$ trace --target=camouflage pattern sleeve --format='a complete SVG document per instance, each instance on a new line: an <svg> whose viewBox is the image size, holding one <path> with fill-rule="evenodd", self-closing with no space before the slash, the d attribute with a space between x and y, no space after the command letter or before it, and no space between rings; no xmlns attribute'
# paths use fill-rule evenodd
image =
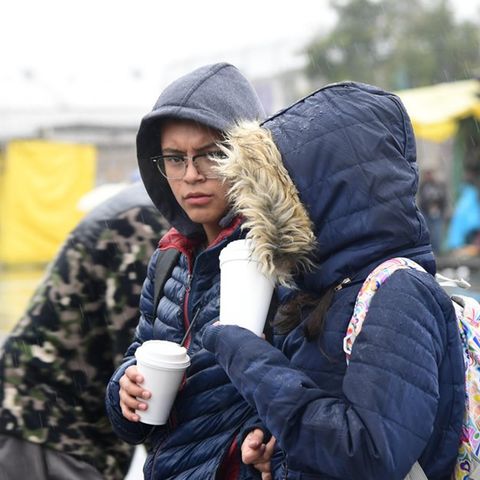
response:
<svg viewBox="0 0 480 480"><path fill-rule="evenodd" d="M113 218L82 224L74 230L49 268L31 300L29 306L0 351L0 431L61 451L93 464L107 479L122 478L127 470L131 455L131 447L119 440L112 431L104 410L105 389L110 377L121 361L125 351L132 339L139 315L139 298L148 262L167 226L155 208L151 206L132 208Z"/></svg>

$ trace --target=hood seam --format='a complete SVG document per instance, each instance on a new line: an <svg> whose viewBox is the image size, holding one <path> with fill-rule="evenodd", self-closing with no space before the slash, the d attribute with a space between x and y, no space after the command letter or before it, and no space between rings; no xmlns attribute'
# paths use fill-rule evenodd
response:
<svg viewBox="0 0 480 480"><path fill-rule="evenodd" d="M194 86L193 84L191 88L182 99L182 104L177 106L180 107L185 107L185 105L194 93L205 83L211 78L217 74L220 71L230 65L226 64L222 64L224 65L219 66L215 69L207 76L205 78L201 78ZM172 106L176 106L178 105L174 105Z"/></svg>

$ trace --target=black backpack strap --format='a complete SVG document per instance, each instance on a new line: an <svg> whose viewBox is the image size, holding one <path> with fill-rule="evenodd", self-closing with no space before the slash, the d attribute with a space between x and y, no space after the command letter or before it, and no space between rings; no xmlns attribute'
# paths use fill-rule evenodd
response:
<svg viewBox="0 0 480 480"><path fill-rule="evenodd" d="M269 308L263 332L267 341L272 344L273 342L273 321L276 313L279 306L279 301L275 290L274 290Z"/></svg>
<svg viewBox="0 0 480 480"><path fill-rule="evenodd" d="M170 276L175 265L177 264L180 252L174 248L172 248L165 250L160 250L158 256L155 270L154 287L154 311L156 315L158 304L163 293L163 288L167 280Z"/></svg>

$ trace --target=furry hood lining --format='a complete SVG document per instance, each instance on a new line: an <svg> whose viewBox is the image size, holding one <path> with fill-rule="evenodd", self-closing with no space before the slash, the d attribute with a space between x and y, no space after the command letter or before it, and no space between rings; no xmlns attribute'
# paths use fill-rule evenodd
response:
<svg viewBox="0 0 480 480"><path fill-rule="evenodd" d="M311 258L315 248L316 239L313 230L313 225L304 206L300 200L297 189L282 162L281 155L269 131L255 122L243 122L228 132L227 142L228 148L224 150L228 157L221 162L218 168L221 175L231 186L228 193L233 209L245 218L244 228L248 229L247 236L254 243L254 255L260 262L262 271L271 276L280 284L292 287L294 274L309 270L313 266Z"/></svg>

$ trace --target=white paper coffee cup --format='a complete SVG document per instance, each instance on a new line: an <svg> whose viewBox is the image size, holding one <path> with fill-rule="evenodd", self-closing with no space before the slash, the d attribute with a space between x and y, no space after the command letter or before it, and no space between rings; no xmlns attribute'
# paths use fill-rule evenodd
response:
<svg viewBox="0 0 480 480"><path fill-rule="evenodd" d="M220 269L221 273L220 290L220 323L237 325L246 328L260 336L263 331L274 287L274 281L260 271L260 266L252 254L252 240L245 239L231 242L220 252Z"/></svg>
<svg viewBox="0 0 480 480"><path fill-rule="evenodd" d="M158 340L151 340L143 343L135 352L138 371L144 378L143 388L151 392L151 398L147 400L138 398L149 406L146 411L136 410L141 422L152 425L162 425L166 423L186 369L190 364L190 359L185 348L173 342Z"/></svg>

